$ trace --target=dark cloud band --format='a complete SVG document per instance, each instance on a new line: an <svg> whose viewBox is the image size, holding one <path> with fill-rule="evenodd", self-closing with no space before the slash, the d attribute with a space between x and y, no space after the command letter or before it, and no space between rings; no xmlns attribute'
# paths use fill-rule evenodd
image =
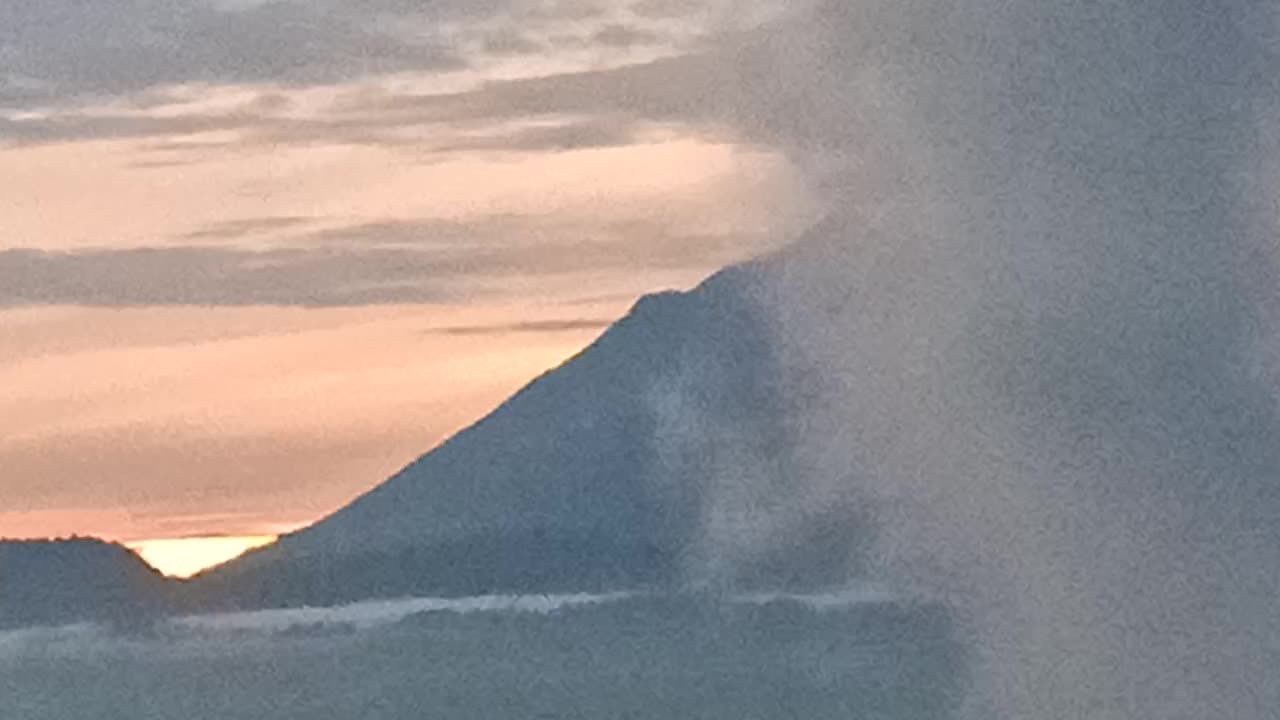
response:
<svg viewBox="0 0 1280 720"><path fill-rule="evenodd" d="M28 249L0 250L0 307L67 304L101 306L186 305L223 306L276 305L301 306L345 306L448 301L501 292L505 277L553 281L556 276L582 272L695 269L708 270L738 258L756 239L740 235L689 236L652 223L612 223L592 228L567 224L538 228L536 221L515 218L479 219L471 224L441 221L366 224L306 231L306 219L265 218L230 222L194 232L201 240L251 238L275 231L291 232L290 246L260 251L231 245L195 245L57 252ZM442 331L466 333L466 328Z"/></svg>

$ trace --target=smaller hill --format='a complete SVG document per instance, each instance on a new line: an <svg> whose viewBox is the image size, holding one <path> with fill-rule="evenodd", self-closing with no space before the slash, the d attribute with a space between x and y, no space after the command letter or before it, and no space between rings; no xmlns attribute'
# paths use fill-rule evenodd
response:
<svg viewBox="0 0 1280 720"><path fill-rule="evenodd" d="M0 629L71 624L86 621L101 621L116 624L132 624L154 616L168 607L173 584L125 546L92 538L72 538L53 540L0 540Z"/></svg>

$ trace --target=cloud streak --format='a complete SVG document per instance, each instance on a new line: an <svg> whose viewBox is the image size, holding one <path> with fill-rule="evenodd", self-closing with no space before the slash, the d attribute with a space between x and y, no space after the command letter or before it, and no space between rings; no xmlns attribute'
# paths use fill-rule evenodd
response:
<svg viewBox="0 0 1280 720"><path fill-rule="evenodd" d="M463 70L502 56L556 53L565 50L667 45L670 24L628 9L626 3L513 0L402 2L396 0L233 2L213 0L106 0L87 4L69 0L51 0L39 3L8 3L0 9L0 107L58 104L90 97L132 96L158 87L193 84L215 85L257 83L298 87L334 83L407 72L439 73Z"/></svg>
<svg viewBox="0 0 1280 720"><path fill-rule="evenodd" d="M533 321L484 325L465 325L434 328L428 332L436 334L460 336L483 335L503 335L533 333L554 333L584 330L602 330L614 322L610 319L565 319L559 320Z"/></svg>
<svg viewBox="0 0 1280 720"><path fill-rule="evenodd" d="M536 221L500 218L470 224L448 221L382 222L306 231L291 238L289 246L263 249L208 244L57 252L26 248L0 251L0 307L65 304L115 307L157 305L235 306L269 305L324 306L441 302L508 294L501 289L503 277L554 283L556 277L577 273L712 269L759 240L742 233L694 235L650 222L620 222L593 227L560 224L538 227ZM265 232L295 230L308 221L297 218L265 218L231 222L197 230L191 237L203 240L249 238Z"/></svg>
<svg viewBox="0 0 1280 720"><path fill-rule="evenodd" d="M708 18L654 11L645 3L492 0L482 3L330 2L217 3L212 0L110 0L83 7L71 0L52 0L48 3L8 5L0 14L0 144L25 145L99 139L171 139L210 133L231 133L238 142L412 144L434 151L557 149L621 144L651 121L669 122L673 113L654 112L674 92L686 100L718 95L695 66L658 64L643 88L609 71L657 56L681 56L707 45L718 31ZM548 102L531 109L511 77L559 75L586 67L607 86L590 113L572 113L576 97L565 81L548 89ZM247 88L261 90L253 100L236 107L213 107L189 101ZM325 87L337 101L293 107L298 92ZM503 131L500 123L532 120L557 127ZM630 101L613 87L619 83L642 94ZM454 91L427 103L418 93L441 93ZM455 103L477 101L471 112L460 112Z"/></svg>
<svg viewBox="0 0 1280 720"><path fill-rule="evenodd" d="M0 102L9 105L69 100L76 97L126 95L161 85L195 83L252 83L317 84L406 70L445 70L465 67L467 62L438 35L422 32L412 35L390 31L377 19L402 17L410 10L401 3L268 2L233 8L202 0L106 0L89 4L67 0L36 3L6 3L0 10L0 54L6 74L0 76ZM499 11L504 3L481 3L468 10L465 3L437 2L429 4L436 19L455 18L480 10Z"/></svg>

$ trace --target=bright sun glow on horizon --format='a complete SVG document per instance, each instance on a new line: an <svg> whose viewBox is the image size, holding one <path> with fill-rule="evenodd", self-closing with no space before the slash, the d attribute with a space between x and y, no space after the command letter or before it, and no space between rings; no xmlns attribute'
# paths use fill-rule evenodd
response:
<svg viewBox="0 0 1280 720"><path fill-rule="evenodd" d="M237 557L251 549L270 544L278 538L273 535L255 535L251 536L217 536L137 540L125 544L135 551L150 565L165 575L180 578L190 577L201 571Z"/></svg>

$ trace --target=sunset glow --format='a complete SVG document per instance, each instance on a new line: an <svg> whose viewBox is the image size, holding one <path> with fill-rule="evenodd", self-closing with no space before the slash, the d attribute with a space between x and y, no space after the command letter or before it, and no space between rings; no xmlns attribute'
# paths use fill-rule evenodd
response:
<svg viewBox="0 0 1280 720"><path fill-rule="evenodd" d="M152 539L129 542L125 544L135 551L150 565L166 575L179 578L187 578L203 570L228 561L252 549L270 544L276 540L276 535L255 535L251 536L228 536Z"/></svg>

